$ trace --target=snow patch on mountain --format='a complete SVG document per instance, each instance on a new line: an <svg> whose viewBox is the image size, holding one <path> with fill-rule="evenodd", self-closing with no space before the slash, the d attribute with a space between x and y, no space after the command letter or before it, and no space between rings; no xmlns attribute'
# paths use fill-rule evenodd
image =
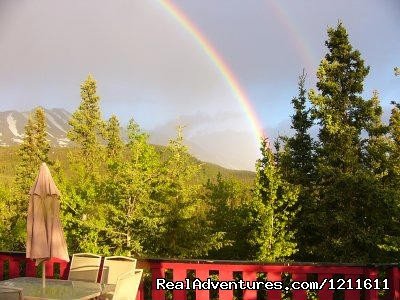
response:
<svg viewBox="0 0 400 300"><path fill-rule="evenodd" d="M71 114L67 111L63 109L52 109L51 112L52 114L56 115L59 119L64 120L69 120L71 116Z"/></svg>
<svg viewBox="0 0 400 300"><path fill-rule="evenodd" d="M20 144L24 136L24 132L27 122L33 111L29 111L21 112L13 110L13 111L0 112L0 147L16 145ZM65 136L70 128L68 121L70 116L69 112L63 109L50 109L52 110L45 109L47 129L47 137L51 145L58 147L65 147L69 146L70 142Z"/></svg>
<svg viewBox="0 0 400 300"><path fill-rule="evenodd" d="M52 114L47 114L46 117L48 120L49 121L55 126L63 132L66 133L65 128L64 130L63 126L58 123L57 122L51 115ZM57 112L56 114L58 115Z"/></svg>
<svg viewBox="0 0 400 300"><path fill-rule="evenodd" d="M13 141L20 144L21 142L22 144L23 140L18 138L12 138L12 142Z"/></svg>
<svg viewBox="0 0 400 300"><path fill-rule="evenodd" d="M58 139L58 143L60 147L65 147L69 144L70 140L67 138L60 138L62 139Z"/></svg>
<svg viewBox="0 0 400 300"><path fill-rule="evenodd" d="M19 134L17 129L16 126L16 121L13 117L11 112L7 117L7 121L9 130L13 133L14 136L18 137L22 137L23 136Z"/></svg>

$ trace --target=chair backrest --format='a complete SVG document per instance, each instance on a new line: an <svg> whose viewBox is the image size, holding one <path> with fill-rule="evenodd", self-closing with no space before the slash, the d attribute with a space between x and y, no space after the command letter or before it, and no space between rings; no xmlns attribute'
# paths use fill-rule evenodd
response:
<svg viewBox="0 0 400 300"><path fill-rule="evenodd" d="M135 270L137 260L133 258L121 256L111 256L104 259L101 277L101 284L116 284L118 277L122 274Z"/></svg>
<svg viewBox="0 0 400 300"><path fill-rule="evenodd" d="M136 298L138 291L143 271L142 269L136 269L136 270L122 274L118 278L113 297L114 300L136 300Z"/></svg>
<svg viewBox="0 0 400 300"><path fill-rule="evenodd" d="M101 256L93 254L87 253L79 253L73 255L70 267L69 275L68 276L68 280L86 281L91 282L97 282L98 275L100 268L101 260Z"/></svg>
<svg viewBox="0 0 400 300"><path fill-rule="evenodd" d="M5 300L22 300L22 293L20 289L5 287L1 287L0 285L0 299Z"/></svg>

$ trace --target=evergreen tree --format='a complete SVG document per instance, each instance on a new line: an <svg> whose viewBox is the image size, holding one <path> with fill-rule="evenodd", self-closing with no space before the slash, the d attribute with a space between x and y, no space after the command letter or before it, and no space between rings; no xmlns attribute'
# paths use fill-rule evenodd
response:
<svg viewBox="0 0 400 300"><path fill-rule="evenodd" d="M390 210L385 218L388 224L385 230L383 240L379 245L379 246L387 255L386 261L400 261L400 105L394 102L393 103L393 108L391 112L390 120L388 129L389 131L388 136L389 142L385 144L385 152L381 155L384 156L385 168L384 167L385 172L382 172L382 182L386 196L386 201L387 205Z"/></svg>
<svg viewBox="0 0 400 300"><path fill-rule="evenodd" d="M386 228L385 221L388 211L379 181L373 172L364 165L364 142L360 134L365 130L372 134L378 125L379 114L376 100L366 101L360 96L363 90L363 82L369 71L369 67L365 66L359 51L353 49L349 41L347 31L340 22L336 28L328 28L328 39L326 43L328 52L319 67L317 74L318 79L317 86L319 93L313 90L308 94L313 106L313 113L320 126L316 170L317 176L315 193L318 210L318 229L321 239L315 243L311 258L315 260L328 261L363 262L377 260L381 254L377 246L380 242Z"/></svg>
<svg viewBox="0 0 400 300"><path fill-rule="evenodd" d="M76 162L76 165L81 167L82 174L86 178L94 178L99 175L100 163L103 159L104 154L101 143L104 139L105 129L105 124L101 117L100 102L100 98L97 94L97 85L95 79L89 74L86 80L81 85L81 102L79 108L73 113L68 125L72 126L68 133L68 137L80 151L75 155L71 156L72 161Z"/></svg>
<svg viewBox="0 0 400 300"><path fill-rule="evenodd" d="M400 256L400 174L400 105L393 101L393 107L388 126L382 123L382 109L379 103L378 92L374 92L373 98L369 101L372 112L371 115L374 116L370 125L367 129L369 136L366 149L366 164L374 173L380 182L381 194L384 198L384 202L387 208L387 212L382 219L386 220L384 233L382 234L383 238L380 242L379 247L383 253L379 259L383 261L391 262L395 260L399 262ZM395 67L395 76L399 75L399 69Z"/></svg>
<svg viewBox="0 0 400 300"><path fill-rule="evenodd" d="M257 249L249 243L250 238L255 225L249 217L252 212L251 207L252 197L250 187L233 179L225 179L219 172L216 178L213 182L210 178L205 185L205 189L204 200L210 208L208 216L212 223L213 228L213 232L220 232L224 234L224 238L222 242L222 248L217 250L211 251L208 256L213 259L233 260L254 259L254 255Z"/></svg>
<svg viewBox="0 0 400 300"><path fill-rule="evenodd" d="M106 214L109 210L108 204L101 201L100 192L103 179L103 173L106 166L105 161L105 147L103 146L105 138L105 122L101 119L100 99L97 93L97 89L96 82L90 74L85 81L81 84L81 102L79 108L73 113L69 122L71 128L67 135L76 148L69 152L68 158L73 171L72 176L73 180L69 181L65 191L64 201L66 226L65 228L68 233L68 242L73 245L73 248L81 251L98 252L109 253L109 247L104 240L106 237L105 228L107 223Z"/></svg>
<svg viewBox="0 0 400 300"><path fill-rule="evenodd" d="M111 116L107 124L106 131L107 149L107 158L112 161L118 161L122 159L123 153L124 143L121 137L120 130L120 125L118 120L116 116L114 115L112 116Z"/></svg>
<svg viewBox="0 0 400 300"><path fill-rule="evenodd" d="M254 209L253 212L254 218L258 223L253 232L252 239L252 244L258 248L256 259L264 261L278 261L292 256L297 250L297 245L294 239L295 235L293 228L293 224L297 210L295 207L299 192L299 188L285 181L282 177L279 167L275 165L273 153L269 148L266 139L263 139L261 145L261 158L257 161L256 168L255 197L253 205Z"/></svg>
<svg viewBox="0 0 400 300"><path fill-rule="evenodd" d="M370 116L370 120L366 124L365 130L368 135L362 140L364 165L380 179L384 181L389 167L388 152L390 149L390 141L387 135L390 127L382 123L382 115L383 111L380 103L378 91L374 91L372 98L366 102L366 106L367 112Z"/></svg>
<svg viewBox="0 0 400 300"><path fill-rule="evenodd" d="M106 198L112 206L109 217L110 222L107 229L107 233L111 238L111 243L115 253L124 254L129 254L133 253L136 255L146 253L152 254L151 249L146 249L146 241L151 240L152 235L156 228L157 223L155 219L154 212L157 208L157 204L151 197L157 180L161 162L160 157L153 146L148 143L148 135L141 130L137 123L132 119L129 123L128 128L128 146L129 158L125 161L121 162L119 157L123 154L115 155L117 163L109 164L112 168L105 185L106 189ZM120 140L120 138L116 138L119 133L114 125L114 140Z"/></svg>
<svg viewBox="0 0 400 300"><path fill-rule="evenodd" d="M299 210L295 217L294 223L297 232L296 237L296 241L300 250L296 256L297 259L304 260L309 256L315 241L321 238L315 229L316 216L315 218L316 209L315 200L312 194L315 178L315 165L314 142L309 133L309 131L313 124L307 104L305 84L306 75L303 69L303 73L299 76L298 87L298 96L292 99L292 104L294 109L294 113L291 118L291 127L294 131L294 135L290 137L285 137L281 138L284 142L284 146L282 150L276 148L276 152L279 153L280 159L277 163L282 171L283 178L290 183L299 186L300 190L296 206Z"/></svg>
<svg viewBox="0 0 400 300"><path fill-rule="evenodd" d="M366 67L359 51L353 49L349 41L347 31L340 22L337 27L328 29L328 41L325 43L329 51L321 62L317 74L318 81L317 86L320 94L311 89L309 96L311 101L314 106L313 113L320 126L319 139L320 144L319 153L319 158L328 167L325 171L331 173L334 177L334 173L339 170L345 172L355 170L359 167L360 159L360 135L366 121L368 121L368 115L365 114L364 101L361 95L363 88L363 83L365 78L369 72L369 67Z"/></svg>
<svg viewBox="0 0 400 300"><path fill-rule="evenodd" d="M152 243L154 254L162 257L191 258L205 257L209 251L220 248L223 236L221 232L212 232L212 225L209 219L207 218L209 209L201 199L202 187L199 181L200 169L200 165L194 162L188 152L187 148L183 143L182 129L180 126L177 138L170 140L167 147L166 160L163 166L160 180L156 189L154 197L159 202L159 209L156 216L159 220L158 231L155 238Z"/></svg>
<svg viewBox="0 0 400 300"><path fill-rule="evenodd" d="M303 73L299 77L298 87L299 91L299 96L292 99L292 104L295 111L294 115L291 118L291 127L295 132L293 136L284 138L285 143L284 160L280 164L286 179L295 184L300 184L304 186L307 186L312 178L314 171L313 141L309 133L309 131L313 123L310 117L309 109L306 108L306 91L304 86L306 75L303 69Z"/></svg>
<svg viewBox="0 0 400 300"><path fill-rule="evenodd" d="M48 156L50 145L47 138L45 112L43 108L37 108L29 117L25 129L24 137L18 152L20 161L17 170L17 185L22 197L27 197L29 191L33 184L38 172L40 166L42 162L46 162L48 164L52 164Z"/></svg>

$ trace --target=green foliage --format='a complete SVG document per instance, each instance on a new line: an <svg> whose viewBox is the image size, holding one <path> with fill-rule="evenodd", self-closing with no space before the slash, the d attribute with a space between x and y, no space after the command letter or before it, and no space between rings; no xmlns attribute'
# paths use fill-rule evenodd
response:
<svg viewBox="0 0 400 300"><path fill-rule="evenodd" d="M309 109L306 108L306 91L304 85L306 76L303 70L303 74L299 78L298 89L299 87L299 93L298 97L292 99L292 104L296 113L292 117L292 121L291 128L295 130L295 133L293 137L288 137L284 138L285 144L285 153L282 154L282 159L281 164L282 168L282 172L284 172L285 178L290 178L293 183L298 184L307 184L311 179L314 173L314 161L313 152L314 148L313 141L309 133L310 128L313 124L310 118Z"/></svg>
<svg viewBox="0 0 400 300"><path fill-rule="evenodd" d="M390 126L382 123L382 108L380 105L379 96L378 92L374 91L372 99L366 101L366 107L367 111L370 116L370 120L366 125L365 129L368 135L362 141L362 148L363 152L362 155L364 166L382 180L387 180L384 178L388 175L387 171L390 166L388 153L390 150L390 140L388 136Z"/></svg>
<svg viewBox="0 0 400 300"><path fill-rule="evenodd" d="M293 136L289 137L280 137L284 143L283 150L276 146L276 152L275 156L280 158L278 162L283 178L290 183L295 185L300 188L298 199L296 206L300 211L294 216L294 221L296 232L296 240L298 245L299 251L295 257L298 259L305 259L305 255L309 255L315 240L320 238L315 229L315 202L312 193L314 187L315 175L315 142L310 136L309 131L313 124L310 114L310 109L307 108L307 102L305 84L306 75L303 69L303 73L299 76L298 87L298 96L292 99L292 103L294 110L291 120L291 128L295 131Z"/></svg>
<svg viewBox="0 0 400 300"><path fill-rule="evenodd" d="M26 230L24 226L25 224L20 216L22 211L16 204L13 200L13 189L9 187L1 185L0 188L0 209L1 213L0 218L0 249L7 250L22 250L23 248L22 239Z"/></svg>
<svg viewBox="0 0 400 300"><path fill-rule="evenodd" d="M18 150L18 163L16 171L16 179L15 186L10 186L6 188L14 198L14 201L8 202L9 212L8 225L14 238L12 244L14 249L22 250L24 247L26 232L26 220L29 196L29 191L33 184L38 172L41 163L45 162L50 165L53 165L48 156L50 146L47 138L45 117L45 113L43 109L39 107L29 116L28 121L25 127L25 133L21 144Z"/></svg>
<svg viewBox="0 0 400 300"><path fill-rule="evenodd" d="M159 169L161 162L160 157L153 146L148 143L148 135L142 132L137 124L132 119L128 126L128 156L125 160L121 160L123 148L117 147L118 151L113 157L109 156L108 175L104 183L104 190L105 202L111 204L111 209L108 217L109 221L107 229L107 233L111 239L109 243L112 248L114 253L127 254L135 253L136 255L143 254L143 243L154 230L157 230L157 223L153 213L156 206L155 202L152 198L153 188L158 177ZM114 136L119 136L119 131ZM119 137L115 140L121 140Z"/></svg>
<svg viewBox="0 0 400 300"><path fill-rule="evenodd" d="M182 128L178 128L178 135L176 139L171 139L166 149L166 156L167 158L162 167L158 185L154 192L154 196L158 204L156 215L159 221L159 230L153 240L149 240L152 244L154 254L163 257L167 256L192 258L205 256L211 250L218 249L221 245L223 234L220 232L212 232L211 222L207 217L209 209L204 203L201 198L201 184L194 180L199 176L200 166L192 162L186 146L183 143Z"/></svg>
<svg viewBox="0 0 400 300"><path fill-rule="evenodd" d="M340 22L337 27L328 30L328 53L322 61L317 73L318 80L317 85L319 93L313 90L309 93L314 117L320 126L316 165L316 180L313 192L315 196L315 209L313 214L318 220L316 227L317 237L309 251L312 258L320 261L365 262L385 259L386 254L380 251L378 246L381 242L386 230L390 225L387 217L394 207L390 197L391 193L382 183L381 178L385 175L387 164L386 159L387 143L385 135L387 128L381 124L381 107L376 93L370 100L364 100L361 96L364 80L369 71L357 50L353 50L345 28ZM368 138L362 138L362 132L367 132Z"/></svg>
<svg viewBox="0 0 400 300"><path fill-rule="evenodd" d="M313 113L315 118L321 126L319 136L320 147L318 148L320 161L328 167L324 172L330 172L332 175L336 170L341 171L350 171L358 168L360 157L360 136L361 132L369 118L365 110L365 102L360 95L363 90L363 82L369 71L369 67L365 67L359 51L353 49L348 39L348 35L346 30L340 22L336 29L330 28L328 31L328 41L326 42L329 52L321 62L317 74L318 79L317 86L320 92L319 94L312 89L309 94L310 99L313 106Z"/></svg>
<svg viewBox="0 0 400 300"><path fill-rule="evenodd" d="M353 50L346 30L340 22L336 28L329 28L326 44L328 52L322 60L317 73L317 91L313 90L309 91L310 109L307 109L304 85L304 74L299 78L299 96L292 101L295 112L292 118L292 129L296 130L293 137L281 137L276 143L275 161L280 169L285 180L300 187L300 191L297 204L300 211L295 218L296 240L299 246L299 251L293 258L308 261L364 262L378 261L383 262L399 258L400 242L399 218L400 190L398 172L400 149L396 146L397 136L396 129L399 122L398 105L394 107L389 125L382 124L382 111L377 91L367 100L361 96L364 80L369 71L357 50ZM314 121L319 127L318 141L314 142L310 137L308 132Z"/></svg>
<svg viewBox="0 0 400 300"><path fill-rule="evenodd" d="M104 153L101 143L105 134L105 124L101 117L100 104L99 106L100 99L97 93L97 85L95 80L90 74L85 81L81 85L81 102L79 108L73 113L70 121L69 122L71 129L68 133L68 138L79 148L79 152L76 156L71 156L71 160L76 163L78 170L88 179L96 179L99 174L101 165L99 162L103 161Z"/></svg>
<svg viewBox="0 0 400 300"><path fill-rule="evenodd" d="M221 249L210 251L209 258L226 260L254 259L254 254L257 249L250 244L251 235L255 224L251 221L253 221L251 217L252 211L252 196L251 191L248 186L233 179L224 179L219 172L213 182L210 178L205 185L204 201L209 206L210 210L207 217L212 221L213 232L220 232L224 234L224 238Z"/></svg>
<svg viewBox="0 0 400 300"><path fill-rule="evenodd" d="M79 107L73 114L69 122L71 128L67 135L77 148L76 152L69 151L69 161L72 168L72 175L73 181L68 180L63 187L63 199L65 207L69 208L64 212L66 232L68 232L67 239L74 244L74 248L80 251L99 252L107 253L109 250L106 242L104 229L107 223L105 211L108 212L108 204L100 201L100 197L99 192L103 174L104 166L105 148L102 143L105 136L105 122L102 121L96 82L90 74L85 81L81 84L81 102Z"/></svg>
<svg viewBox="0 0 400 300"><path fill-rule="evenodd" d="M13 178L17 172L17 185L24 194L16 199L13 185L0 186L0 208L8 211L2 215L1 234L13 230L13 235L6 234L0 238L0 246L4 249L23 250L26 214L20 212L20 202L27 203L26 194L32 184L40 163L44 161L51 164L53 175L61 193L61 209L63 225L70 252L95 252L93 253L177 257L206 257L210 251L215 251L227 243L224 239L224 233L214 226L214 220L210 220L211 208L204 197L205 191L204 182L209 174L220 171L229 176L241 176L247 181L254 175L250 172L242 173L228 170L208 164L202 165L188 153L188 148L184 146L181 128L176 139L171 140L167 147L156 148L148 143L148 137L132 119L128 126L128 143L124 142L121 137L119 120L113 115L106 124L101 118L100 99L97 93L96 81L90 74L81 86L81 103L70 119L71 130L67 133L74 145L73 150L50 149L47 139L44 111L40 108L30 118L26 128L26 135L19 151L21 163L16 170L4 171L4 178ZM238 213L237 220L239 225L242 216ZM49 155L56 159L54 163L49 159ZM240 191L247 190L241 186ZM235 189L232 193L240 192Z"/></svg>
<svg viewBox="0 0 400 300"><path fill-rule="evenodd" d="M397 103L393 103L393 107L390 118L389 129L389 146L386 147L385 158L385 172L382 180L389 200L387 205L390 205L391 211L387 218L390 225L385 232L383 242L378 246L383 250L387 251L390 256L399 259L400 245L400 217L399 205L400 203L400 105Z"/></svg>
<svg viewBox="0 0 400 300"><path fill-rule="evenodd" d="M251 243L258 248L256 259L263 261L275 261L284 259L289 257L295 253L297 249L297 245L294 239L295 233L292 223L297 212L295 205L297 201L299 192L299 188L285 181L282 177L279 167L275 165L273 153L269 147L266 139L263 139L261 145L261 158L257 161L256 168L255 197L253 203L255 209L255 213L254 217L257 222L253 229L253 233Z"/></svg>
<svg viewBox="0 0 400 300"><path fill-rule="evenodd" d="M110 161L111 162L120 162L122 159L123 153L124 143L121 137L120 130L120 125L118 120L116 116L114 114L109 120L107 124L105 137L106 135L107 147L106 146L107 153L107 157Z"/></svg>
<svg viewBox="0 0 400 300"><path fill-rule="evenodd" d="M0 149L0 208L2 212L0 228L0 248L21 251L24 245L27 193L43 160L51 165L52 173L62 194L61 203L62 220L70 252L89 252L154 257L238 259L277 261L291 259L345 262L381 262L399 260L400 250L400 105L394 103L389 124L382 123L382 110L377 91L368 99L362 98L363 82L369 71L357 50L352 49L345 27L340 22L336 28L329 28L326 44L328 52L318 68L316 90L309 91L307 103L304 72L299 78L298 95L292 101L294 112L292 119L293 136L280 137L275 143L276 153L272 152L265 138L261 143L261 158L257 160L255 173L229 170L210 164L203 164L189 154L179 127L176 139L171 139L166 147L149 145L149 137L133 119L128 123L128 141L121 139L121 127L115 115L106 122L102 120L96 82L90 74L81 86L81 103L70 119L71 130L67 135L75 145L70 149L50 149L46 134L44 109L37 109L26 124L24 140L18 150L19 163L16 168L11 162L14 149ZM312 126L319 126L318 140L313 140L309 132Z"/></svg>
<svg viewBox="0 0 400 300"><path fill-rule="evenodd" d="M23 140L19 148L18 157L19 155L19 163L17 169L17 173L16 180L18 189L22 197L27 197L30 189L34 182L41 163L44 162L51 165L48 155L50 147L49 141L47 139L45 116L45 111L41 108L37 108L29 118L25 128L25 132Z"/></svg>

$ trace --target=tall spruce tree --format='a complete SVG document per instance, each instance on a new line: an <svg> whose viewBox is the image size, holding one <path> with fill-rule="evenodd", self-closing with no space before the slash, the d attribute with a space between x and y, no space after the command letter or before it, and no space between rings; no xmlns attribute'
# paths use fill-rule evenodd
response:
<svg viewBox="0 0 400 300"><path fill-rule="evenodd" d="M382 229L381 238L378 242L379 252L375 260L391 262L400 259L400 205L400 190L399 177L396 178L394 170L399 165L398 160L400 156L395 157L400 149L396 149L393 136L393 110L390 123L387 125L382 122L382 114L383 110L380 104L378 91L374 91L372 98L367 101L371 117L370 123L367 125L366 130L368 137L364 139L364 153L365 167L373 174L375 181L375 188L379 193L379 197L375 200L379 204L381 217L378 224Z"/></svg>
<svg viewBox="0 0 400 300"><path fill-rule="evenodd" d="M90 74L85 81L81 84L81 103L77 110L73 113L69 122L71 128L67 135L75 147L74 149L70 151L68 156L72 171L72 179L66 187L65 196L65 222L66 231L69 232L68 239L73 248L79 251L101 252L105 253L109 252L109 246L103 240L105 239L106 215L108 208L107 203L101 202L101 198L99 194L104 170L106 166L104 157L106 152L104 144L105 138L105 122L102 120L100 106L100 99L97 93L97 86L95 80Z"/></svg>
<svg viewBox="0 0 400 300"><path fill-rule="evenodd" d="M292 256L297 250L297 245L294 239L295 235L293 224L297 210L295 206L298 198L299 188L289 183L283 179L279 167L275 165L274 156L268 145L267 139L263 139L261 145L261 158L257 161L256 168L255 197L253 204L254 208L254 219L258 221L253 232L251 244L255 245L257 249L256 259L264 261L278 261Z"/></svg>
<svg viewBox="0 0 400 300"><path fill-rule="evenodd" d="M44 108L35 108L33 113L29 117L25 129L24 137L18 151L19 159L19 164L17 168L17 177L16 177L18 189L22 194L22 196L27 196L37 174L41 163L44 162L51 164L48 154L50 149L50 145L47 136L47 128Z"/></svg>
<svg viewBox="0 0 400 300"><path fill-rule="evenodd" d="M312 251L312 245L321 237L315 229L316 225L315 210L316 210L315 199L312 194L315 178L315 152L314 154L315 143L311 137L309 131L313 124L310 114L310 110L307 106L307 101L305 85L306 74L303 69L303 73L299 76L298 87L298 96L292 99L292 104L294 109L294 113L291 118L291 127L294 131L294 135L290 137L283 137L284 146L282 150L276 149L279 154L280 159L277 163L282 171L283 178L290 183L299 186L300 191L296 205L300 210L296 215L293 223L297 229L296 240L299 250L295 257L300 260L306 260Z"/></svg>
<svg viewBox="0 0 400 300"><path fill-rule="evenodd" d="M153 201L151 197L157 180L161 162L160 156L153 146L148 143L148 134L144 133L133 119L131 119L128 126L128 143L125 148L121 149L124 153L116 155L109 165L109 172L108 177L105 182L105 198L111 205L109 220L110 221L106 230L115 253L128 255L127 254L143 255L144 253L153 256L152 247L148 245L148 241L152 240L153 232L157 230L157 225L156 218L154 213L157 209L157 202ZM109 126L112 128L114 139L119 140L119 128L117 132L117 126ZM123 160L119 158L122 154L126 154Z"/></svg>
<svg viewBox="0 0 400 300"><path fill-rule="evenodd" d="M285 137L284 153L282 157L281 167L286 179L295 184L299 184L307 186L312 178L314 170L313 141L309 133L309 131L313 124L310 115L310 110L306 106L306 101L307 103L305 84L306 75L303 69L303 73L299 76L298 88L299 92L298 96L292 99L292 104L295 112L291 118L291 127L294 131L294 135L291 137Z"/></svg>
<svg viewBox="0 0 400 300"><path fill-rule="evenodd" d="M325 43L329 51L320 64L317 74L318 79L317 86L319 93L313 90L308 94L313 106L313 114L320 127L316 169L317 176L315 193L317 197L316 204L318 208L318 232L323 238L315 242L311 259L323 261L335 261L358 262L373 261L379 258L381 253L378 246L384 233L387 214L386 204L382 195L379 181L373 173L364 166L363 159L363 142L361 133L371 125L375 116L371 114L371 102L364 100L361 96L364 80L370 69L366 67L359 51L353 49L349 41L348 34L341 22L336 27L328 29L328 39Z"/></svg>
<svg viewBox="0 0 400 300"><path fill-rule="evenodd" d="M106 150L108 159L114 162L118 161L122 159L123 153L124 143L121 137L120 129L120 125L118 119L115 115L112 115L108 121L106 128L106 137L107 145Z"/></svg>
<svg viewBox="0 0 400 300"><path fill-rule="evenodd" d="M200 165L193 160L183 142L182 127L179 127L177 137L170 140L165 153L166 159L162 169L160 180L154 194L155 199L159 202L159 208L155 215L158 219L158 232L155 233L155 239L152 241L154 254L163 257L189 258L204 257L212 250L220 248L222 244L223 236L222 232L212 232L212 226L211 222L208 218L209 209L201 199L202 186L199 180L200 174Z"/></svg>
<svg viewBox="0 0 400 300"><path fill-rule="evenodd" d="M328 168L324 171L329 172L333 175L338 170L345 172L355 170L359 167L360 159L360 135L365 123L365 119L369 117L364 114L364 101L361 96L364 80L369 72L369 67L366 67L359 51L353 49L349 41L347 32L341 22L336 27L328 29L328 39L325 43L329 51L321 62L317 74L318 81L317 86L319 93L313 90L310 91L309 96L311 101L314 106L313 113L320 126L319 139L320 144L319 153L319 158Z"/></svg>
<svg viewBox="0 0 400 300"><path fill-rule="evenodd" d="M390 212L384 217L387 221L388 225L384 233L384 237L379 246L388 256L387 261L400 261L400 104L393 102L393 107L391 113L388 131L389 129L388 137L389 139L388 146L385 142L385 151L383 153L385 165L384 172L382 172L382 183L384 187L384 192L386 193L387 205L390 209Z"/></svg>
<svg viewBox="0 0 400 300"><path fill-rule="evenodd" d="M383 110L380 104L379 95L377 91L374 91L372 98L366 101L366 106L367 112L370 116L370 120L366 124L365 128L366 134L362 141L364 164L366 168L372 172L382 180L384 181L389 167L388 152L390 149L390 139L388 138L389 126L382 122L382 116Z"/></svg>
<svg viewBox="0 0 400 300"><path fill-rule="evenodd" d="M100 98L97 93L97 84L93 76L89 74L86 80L81 85L81 102L79 108L73 113L69 122L71 128L68 133L68 137L78 149L78 153L77 153L71 157L73 161L76 161L76 165L81 167L82 174L86 178L92 178L98 176L100 164L104 155L104 148L101 143L104 139L105 131L105 122L102 120L100 106Z"/></svg>

